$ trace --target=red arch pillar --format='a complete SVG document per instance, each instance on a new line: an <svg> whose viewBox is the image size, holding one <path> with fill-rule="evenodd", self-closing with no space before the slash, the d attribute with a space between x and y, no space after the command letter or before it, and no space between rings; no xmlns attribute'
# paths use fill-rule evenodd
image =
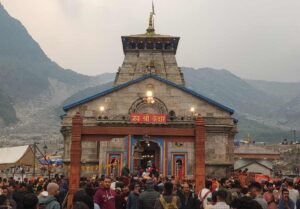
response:
<svg viewBox="0 0 300 209"><path fill-rule="evenodd" d="M195 190L198 193L200 189L204 188L205 184L205 122L203 118L199 116L198 116L195 121L195 142L194 146L195 152L195 174L194 174L196 186Z"/></svg>
<svg viewBox="0 0 300 209"><path fill-rule="evenodd" d="M74 193L78 190L80 182L80 174L81 166L80 168L81 162L81 140L82 132L83 120L78 111L75 116L72 119L72 129L71 140L70 161L70 171L69 186L68 207L69 208L71 208Z"/></svg>

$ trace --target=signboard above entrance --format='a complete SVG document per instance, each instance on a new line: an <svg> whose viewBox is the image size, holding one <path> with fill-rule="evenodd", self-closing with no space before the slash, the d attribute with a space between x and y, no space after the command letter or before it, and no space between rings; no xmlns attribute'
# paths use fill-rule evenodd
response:
<svg viewBox="0 0 300 209"><path fill-rule="evenodd" d="M130 122L137 123L157 124L165 124L167 121L167 115L163 114L141 114L133 113L131 114L130 115Z"/></svg>

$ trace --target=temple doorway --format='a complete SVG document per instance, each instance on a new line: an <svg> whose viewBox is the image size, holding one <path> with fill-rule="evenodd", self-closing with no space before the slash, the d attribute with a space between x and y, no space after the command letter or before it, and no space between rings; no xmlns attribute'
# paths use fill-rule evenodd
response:
<svg viewBox="0 0 300 209"><path fill-rule="evenodd" d="M134 153L134 168L136 169L140 169L145 170L150 167L153 168L159 169L160 167L160 155L161 151L160 146L156 142L145 140L139 140L135 146Z"/></svg>

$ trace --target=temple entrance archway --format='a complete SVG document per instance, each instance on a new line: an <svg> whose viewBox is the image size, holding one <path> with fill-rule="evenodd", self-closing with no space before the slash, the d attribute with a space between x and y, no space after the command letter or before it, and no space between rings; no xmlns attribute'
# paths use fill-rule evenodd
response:
<svg viewBox="0 0 300 209"><path fill-rule="evenodd" d="M161 151L162 151L160 146L157 142L150 140L138 140L134 147L134 152L133 157L134 155L133 169L136 170L140 169L145 170L150 167L153 168L160 170L161 164Z"/></svg>
<svg viewBox="0 0 300 209"><path fill-rule="evenodd" d="M195 119L193 126L181 126L177 127L167 124L163 126L158 126L150 124L136 124L118 125L118 126L110 124L98 126L85 126L83 123L83 119L78 111L72 119L71 136L70 161L70 176L69 185L68 208L71 208L74 194L79 188L80 181L82 150L82 142L87 141L109 141L115 137L128 137L129 146L128 147L128 161L132 167L132 163L131 158L135 159L134 153L136 153L134 147L138 141L146 141L144 136L148 136L149 141L156 143L160 148L160 170L166 177L166 160L162 159L167 159L166 155L167 151L167 143L171 142L175 139L178 141L182 141L193 140L195 144L194 148L195 150L195 162L194 167L195 191L198 192L203 188L205 181L205 123L203 118L199 116ZM115 159L111 164L117 162Z"/></svg>

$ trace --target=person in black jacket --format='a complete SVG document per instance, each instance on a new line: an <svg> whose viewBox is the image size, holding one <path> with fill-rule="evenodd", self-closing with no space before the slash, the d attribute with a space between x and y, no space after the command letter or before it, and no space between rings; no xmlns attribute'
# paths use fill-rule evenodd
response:
<svg viewBox="0 0 300 209"><path fill-rule="evenodd" d="M139 184L135 184L134 186L134 190L130 192L129 196L128 197L126 208L129 209L139 209L139 204L138 206L139 200L140 190L140 186Z"/></svg>
<svg viewBox="0 0 300 209"><path fill-rule="evenodd" d="M149 178L146 182L145 186L146 190L141 193L139 197L139 209L153 209L156 201L156 199L160 197L160 194L156 191L154 189L154 184L152 180L150 179Z"/></svg>
<svg viewBox="0 0 300 209"><path fill-rule="evenodd" d="M188 184L186 183L184 183L182 187L182 191L179 191L177 194L177 195L180 199L181 205L180 209L199 209L200 207L200 202L197 196L195 193L190 191L190 188Z"/></svg>

